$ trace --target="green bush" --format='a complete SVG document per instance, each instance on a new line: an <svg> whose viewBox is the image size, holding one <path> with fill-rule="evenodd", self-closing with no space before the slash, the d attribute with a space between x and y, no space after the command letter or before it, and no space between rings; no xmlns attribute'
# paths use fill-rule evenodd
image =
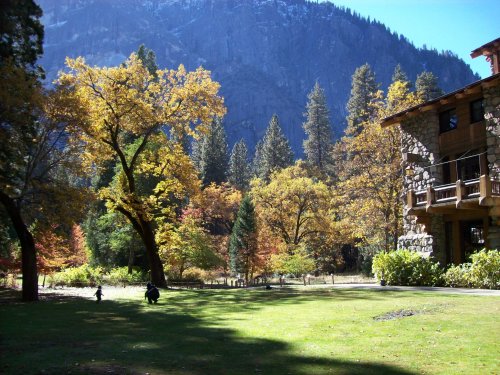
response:
<svg viewBox="0 0 500 375"><path fill-rule="evenodd" d="M456 287L470 287L471 285L469 281L470 263L466 263L456 266L452 266L447 269L443 276L445 286Z"/></svg>
<svg viewBox="0 0 500 375"><path fill-rule="evenodd" d="M417 252L406 250L398 250L387 253L378 253L373 259L373 264L372 271L379 280L385 280L388 285L421 286L435 286L440 284L442 279L442 271L438 263L433 261L429 258L424 258Z"/></svg>
<svg viewBox="0 0 500 375"><path fill-rule="evenodd" d="M497 250L489 250L484 249L471 255L471 262L456 266L451 266L446 272L444 276L445 285L453 287L468 287L494 289L500 289L500 252Z"/></svg>
<svg viewBox="0 0 500 375"><path fill-rule="evenodd" d="M62 271L49 276L49 283L52 285L56 285L75 286L79 287L88 286L94 286L102 283L103 277L103 270L101 267L97 267L93 268L88 265L84 265L74 268L68 268Z"/></svg>
<svg viewBox="0 0 500 375"><path fill-rule="evenodd" d="M141 283L146 281L146 276L142 271L137 269L133 269L131 274L128 273L128 267L120 267L111 269L108 274L107 281L112 285L117 285L125 283Z"/></svg>

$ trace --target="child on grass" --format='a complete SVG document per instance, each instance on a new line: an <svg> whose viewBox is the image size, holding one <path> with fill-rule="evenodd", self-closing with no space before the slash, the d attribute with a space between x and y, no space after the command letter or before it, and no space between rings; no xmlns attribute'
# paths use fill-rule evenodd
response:
<svg viewBox="0 0 500 375"><path fill-rule="evenodd" d="M101 300L102 295L103 297L102 288L101 286L98 286L97 290L94 295L95 295L97 299L96 303L99 303Z"/></svg>

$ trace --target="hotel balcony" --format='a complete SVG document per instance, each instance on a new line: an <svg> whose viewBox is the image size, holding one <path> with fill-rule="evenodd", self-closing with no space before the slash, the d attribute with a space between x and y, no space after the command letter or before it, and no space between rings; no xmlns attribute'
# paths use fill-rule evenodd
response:
<svg viewBox="0 0 500 375"><path fill-rule="evenodd" d="M436 186L430 186L425 190L417 191L409 190L407 197L407 204L410 210L409 214L414 215L418 215L424 213L435 213L439 214L456 213L456 210L482 210L486 209L495 210L490 214L500 215L500 181L491 179L488 175L482 175L480 178L471 180L463 181L459 180L452 184Z"/></svg>

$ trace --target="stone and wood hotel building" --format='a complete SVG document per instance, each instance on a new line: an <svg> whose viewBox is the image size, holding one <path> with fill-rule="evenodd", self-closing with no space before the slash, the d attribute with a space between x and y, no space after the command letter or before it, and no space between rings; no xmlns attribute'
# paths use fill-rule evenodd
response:
<svg viewBox="0 0 500 375"><path fill-rule="evenodd" d="M465 262L469 254L481 248L500 249L500 37L471 52L471 57L485 56L492 69L491 76L430 101L426 102L384 119L383 126L400 126L402 134L402 147L403 167L406 172L404 178L404 235L399 238L398 247L419 251L426 256L432 255L443 264Z"/></svg>

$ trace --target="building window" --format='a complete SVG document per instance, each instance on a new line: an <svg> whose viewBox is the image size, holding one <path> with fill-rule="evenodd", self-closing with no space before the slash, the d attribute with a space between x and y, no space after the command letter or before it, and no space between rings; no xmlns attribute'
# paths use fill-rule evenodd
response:
<svg viewBox="0 0 500 375"><path fill-rule="evenodd" d="M480 158L479 154L474 156L458 158L457 162L457 166L458 178L463 181L472 180L480 178L481 171L480 166ZM474 152L476 151L471 151Z"/></svg>
<svg viewBox="0 0 500 375"><path fill-rule="evenodd" d="M471 243L474 245L480 246L484 246L485 241L484 240L484 232L482 227L476 226L475 227L471 227L470 230Z"/></svg>
<svg viewBox="0 0 500 375"><path fill-rule="evenodd" d="M443 184L449 184L452 182L451 179L451 175L450 160L451 159L447 156L442 159L442 166Z"/></svg>
<svg viewBox="0 0 500 375"><path fill-rule="evenodd" d="M457 117L455 109L451 109L440 113L439 116L440 133L444 133L445 132L456 129L458 124L458 117Z"/></svg>
<svg viewBox="0 0 500 375"><path fill-rule="evenodd" d="M485 247L485 233L482 219L477 221L462 221L461 223L463 246L463 250L462 261L470 261L470 255L480 250Z"/></svg>
<svg viewBox="0 0 500 375"><path fill-rule="evenodd" d="M484 120L484 116L483 99L481 99L470 102L470 122L473 123L478 122Z"/></svg>

